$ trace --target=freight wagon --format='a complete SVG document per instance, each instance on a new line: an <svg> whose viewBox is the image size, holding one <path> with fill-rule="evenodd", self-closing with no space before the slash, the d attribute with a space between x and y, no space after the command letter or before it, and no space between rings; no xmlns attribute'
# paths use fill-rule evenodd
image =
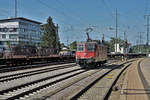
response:
<svg viewBox="0 0 150 100"><path fill-rule="evenodd" d="M10 48L6 48L3 53L2 57L0 59L0 64L4 65L13 66L24 65L28 64L45 63L51 62L64 61L73 61L74 59L74 57L72 56L62 56L58 55L58 49L52 48L45 48L33 46L27 45L18 45L14 46Z"/></svg>

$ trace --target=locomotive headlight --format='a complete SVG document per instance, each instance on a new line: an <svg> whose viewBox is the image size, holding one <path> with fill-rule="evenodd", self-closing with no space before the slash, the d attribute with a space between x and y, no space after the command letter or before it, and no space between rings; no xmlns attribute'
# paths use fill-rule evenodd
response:
<svg viewBox="0 0 150 100"><path fill-rule="evenodd" d="M95 60L91 55L90 60L94 61Z"/></svg>
<svg viewBox="0 0 150 100"><path fill-rule="evenodd" d="M88 61L90 63L92 63L94 60L92 56L91 55Z"/></svg>
<svg viewBox="0 0 150 100"><path fill-rule="evenodd" d="M85 57L87 53L84 53L84 55Z"/></svg>
<svg viewBox="0 0 150 100"><path fill-rule="evenodd" d="M90 60L93 60L93 57L90 57Z"/></svg>
<svg viewBox="0 0 150 100"><path fill-rule="evenodd" d="M78 56L78 59L80 59L80 56Z"/></svg>

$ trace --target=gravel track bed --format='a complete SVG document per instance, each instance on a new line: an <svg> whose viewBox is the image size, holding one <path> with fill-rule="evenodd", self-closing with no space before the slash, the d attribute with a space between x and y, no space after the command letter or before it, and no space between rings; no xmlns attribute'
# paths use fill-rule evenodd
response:
<svg viewBox="0 0 150 100"><path fill-rule="evenodd" d="M8 81L13 80L19 78L30 76L32 75L44 73L52 71L57 70L68 68L75 66L75 64L71 64L73 65L68 65L55 67L42 69L32 71L21 73L19 73L11 75L5 76L0 78L0 82Z"/></svg>
<svg viewBox="0 0 150 100"><path fill-rule="evenodd" d="M115 68L115 67L113 68L111 72L110 72L106 75L103 77L88 89L87 91L83 92L83 94L78 98L76 99L79 100L104 100L104 98L108 92L110 88L115 81L118 76L118 74L119 76L121 72L128 67L131 63L129 61L128 63L124 63L124 64Z"/></svg>
<svg viewBox="0 0 150 100"><path fill-rule="evenodd" d="M40 99L47 100L71 100L69 99L74 100L74 99L76 100L75 98L71 98L75 96L76 96L81 93L83 92L83 94L85 89L86 91L86 88L90 86L90 85L94 83L94 81L97 81L102 80L100 79L104 77L107 72L111 72L112 68L106 68L101 71L95 74L91 75L88 77L74 84L69 87L68 87L63 90L59 92L54 95L51 96L49 92L46 94L50 95L45 97L44 96L40 97L39 95L34 96L36 98L31 99L27 98L28 99L25 98L24 100L29 100L27 99L31 100L37 100L35 99L39 100L38 99L42 100ZM46 89L45 93L46 91L50 91L53 89ZM102 89L104 87L99 87L101 86L97 87ZM90 100L96 100L94 99L87 99ZM95 94L97 91L94 93L94 91L92 92ZM115 69L117 66L114 66ZM107 84L107 82L104 83ZM91 96L90 94L89 97ZM120 65L119 63L118 65ZM55 87L57 87L56 85ZM85 98L84 100L86 100ZM43 92L44 94L44 91ZM38 97L39 96L39 99ZM48 99L45 99L46 98Z"/></svg>
<svg viewBox="0 0 150 100"><path fill-rule="evenodd" d="M80 70L80 67L76 67L78 66L70 68L58 70L49 72L39 74L26 77L15 79L10 81L0 82L0 94L1 92L1 91L11 88L25 84L39 80L43 79L47 77L50 77L58 75L72 71Z"/></svg>
<svg viewBox="0 0 150 100"><path fill-rule="evenodd" d="M60 64L64 64L67 62L49 62L47 63L38 63L30 65L26 65L16 66L5 66L0 68L0 73L4 73L8 72L17 71L21 70L30 69L41 67L45 66L56 65ZM69 63L69 62L68 61L68 63ZM70 61L70 63L71 63L71 62Z"/></svg>
<svg viewBox="0 0 150 100"><path fill-rule="evenodd" d="M93 82L107 72L111 70L109 69L103 69L103 70L96 73L78 82L67 88L62 91L61 91L54 95L46 99L47 100L68 100L73 99L71 98L75 96L82 91Z"/></svg>
<svg viewBox="0 0 150 100"><path fill-rule="evenodd" d="M103 98L105 94L105 92L106 94L109 88L112 84L114 80L118 75L119 73L123 68L124 67L120 68L116 68L109 73L104 77L90 88L77 99L80 100L103 100Z"/></svg>
<svg viewBox="0 0 150 100"><path fill-rule="evenodd" d="M53 68L63 66L75 64L76 63L70 63L68 64L63 64L57 65L53 65L41 67L29 69L25 69L21 70L8 72L4 73L0 73L0 79L2 77L15 75L16 74L27 73L28 72L40 70L49 68ZM31 66L32 66L32 65L31 64Z"/></svg>
<svg viewBox="0 0 150 100"><path fill-rule="evenodd" d="M100 75L102 69L94 70L84 70L77 66L75 67L67 68L59 70L48 72L42 73L35 75L30 76L16 79L4 82L0 82L0 94L4 94L2 95L0 95L0 100L12 100L18 98L19 98L18 100L22 99L25 100L31 100L27 97L35 95L38 96L42 94L42 96L42 97L46 98L48 97L44 97L46 95L44 94L43 96L43 91L46 92L50 91L52 93L51 97L54 94L58 95L59 98L61 93L62 94L60 90L64 91L68 91L68 88L66 87L73 87L77 86L73 90L72 94L73 92L73 95L75 91L74 90L79 91L77 92L81 91L84 85L85 84L81 84L80 81L83 83L87 84L91 83L87 81L88 80L90 81L94 79L95 79L96 76L93 75ZM15 74L24 73L25 73L29 71L35 73L36 73L35 71L39 70L40 73L40 70L44 70L58 66L73 66L73 64L75 65L75 63L71 63L70 64L56 65L39 68L33 69L29 69L12 72L5 73L4 72L2 76L0 74L0 77L9 75L14 75L14 77L19 77ZM91 74L94 73L98 73L100 70L100 73L98 74ZM109 69L103 69L104 70L111 70ZM81 78L81 74L85 74L82 76ZM77 84L75 85L70 85L72 84ZM70 88L71 90L73 89L72 88ZM51 91L49 90L50 88L51 90ZM70 91L69 95L71 93ZM65 98L67 97L66 95ZM33 99L36 100L38 99ZM56 100L58 99L53 99ZM84 79L88 79L86 80ZM58 94L59 92L59 96ZM61 98L60 100L62 100ZM73 83L70 83L71 82ZM64 94L63 95L64 97ZM49 98L49 95L48 96ZM54 96L55 98L55 95Z"/></svg>
<svg viewBox="0 0 150 100"><path fill-rule="evenodd" d="M29 96L25 96L20 99L27 100L36 100L40 99L47 100L47 98L51 100L51 99L54 100L64 100L64 99L61 98L65 98L65 99L66 100L70 100L68 99L67 99L66 98L67 96L72 94L74 92L81 89L81 85L82 86L84 85L80 83L82 83L85 82L86 84L97 75L100 75L98 74L102 73L102 69L97 69L99 70L89 70L86 72L79 75L73 77L69 79L67 79L63 81L57 83L51 86L49 86L31 94Z"/></svg>
<svg viewBox="0 0 150 100"><path fill-rule="evenodd" d="M74 76L75 75L77 75L83 72L85 72L85 70L77 70L79 71L71 72L67 74L52 78L39 82L38 82L34 84L29 85L21 88L16 89L12 91L7 92L9 93L4 93L4 94L0 96L0 99L11 100L15 99L21 96L24 96L27 92L27 94L31 92L31 93L35 91L37 91L41 88L48 86L46 85L51 85L57 82L58 80L58 82L63 80Z"/></svg>
<svg viewBox="0 0 150 100"><path fill-rule="evenodd" d="M79 85L83 82L85 82L87 84L90 79L91 82L91 80L95 78L96 77L91 77L91 75L103 69L101 68L99 69L94 69L90 70L85 73L83 73L79 75L75 76L70 79L65 80L55 84L51 86L49 86L39 90L38 92L34 92L30 94L20 98L20 99L25 100L36 100L40 99L41 100L45 100L47 98L51 98L51 99L53 98L54 100L60 100L58 99L63 100L63 95L66 99L66 96L68 96L69 93L70 95L73 91L78 90L80 90L81 89L82 86L83 85ZM51 96L55 94L56 94L55 96ZM103 70L107 70L109 69L105 69ZM104 72L100 72L101 74ZM57 99L56 99L56 95L57 95ZM63 94L66 93L67 95ZM99 74L100 73L96 74L99 75ZM112 64L107 64L110 65ZM80 86L81 86L80 88L79 86ZM65 98L64 100L66 100ZM76 85L73 85L74 84Z"/></svg>

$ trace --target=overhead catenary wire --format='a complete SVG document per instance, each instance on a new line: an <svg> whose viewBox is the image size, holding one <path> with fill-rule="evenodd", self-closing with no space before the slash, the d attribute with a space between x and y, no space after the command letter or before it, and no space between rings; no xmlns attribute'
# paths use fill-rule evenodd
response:
<svg viewBox="0 0 150 100"><path fill-rule="evenodd" d="M150 11L149 4L149 0L145 0L145 14L149 14L149 9Z"/></svg>
<svg viewBox="0 0 150 100"><path fill-rule="evenodd" d="M72 17L74 17L82 23L84 24L88 21L85 17L84 19L80 17L80 15L74 13L74 16ZM63 9L67 9L67 11L76 12L74 10L72 11L73 10L67 7L59 0L55 0Z"/></svg>
<svg viewBox="0 0 150 100"><path fill-rule="evenodd" d="M62 12L61 12L53 7L48 5L48 4L40 0L35 0L35 1L49 9L54 11L60 15L62 15L66 17L69 17L66 15ZM59 20L61 23L62 24L69 26L72 24L70 24L65 22L61 20L62 21ZM53 17L57 19L56 16L53 16Z"/></svg>
<svg viewBox="0 0 150 100"><path fill-rule="evenodd" d="M114 16L112 15L114 15L111 9L113 8L107 4L109 3L106 2L106 0L99 0L97 1L101 1L101 2L105 7L109 13L109 14L113 19ZM99 3L98 4L101 6Z"/></svg>
<svg viewBox="0 0 150 100"><path fill-rule="evenodd" d="M84 22L81 18L75 17L71 15L68 15L68 12L67 15L64 11L60 11L60 8L58 11L58 9L54 7L49 5L43 1L41 0L35 0L37 1L41 4L50 9L56 11L56 13L57 13L68 18L71 18L76 20L77 21L79 22L77 23L83 24ZM76 28L73 27L77 27L68 23L68 26L65 26L66 29L63 31L60 32L71 32L71 31L75 32L75 31L78 32L76 31L80 31ZM58 3L62 8L66 8L66 6L64 6L62 2L58 0L56 0ZM110 38L111 36L108 35L108 37L105 33L105 36ZM107 6L107 5L104 0L103 1L106 6ZM111 11L110 10L110 14L113 16ZM83 29L81 28L80 30L84 30L84 27ZM104 33L103 31L102 33ZM68 9L68 8L67 7L67 9ZM70 9L69 8L69 10L70 10ZM70 28L70 26L71 26L71 27ZM72 27L74 28L71 28Z"/></svg>
<svg viewBox="0 0 150 100"><path fill-rule="evenodd" d="M55 11L57 11L55 12L64 16L64 17L71 18L77 21L78 23L83 24L83 22L81 22L78 18L71 15L67 14L63 11L61 11L54 7L48 5L44 2L41 0L35 0L40 3L46 7Z"/></svg>
<svg viewBox="0 0 150 100"><path fill-rule="evenodd" d="M71 18L76 20L77 22L77 19L76 19L62 11L59 10L47 4L41 0L35 0L38 2L49 9L54 10L54 11L62 16L66 17L67 18ZM68 24L64 23L66 27L66 25L68 26L66 28L68 29L63 31L66 33L69 31L67 30L71 31L72 30L73 32L72 28L70 28L70 26L73 27L74 27L74 26L68 23L66 23ZM68 37L65 38L68 40ZM82 23L80 22L78 21L78 23ZM62 23L61 22L61 24L62 24Z"/></svg>
<svg viewBox="0 0 150 100"><path fill-rule="evenodd" d="M65 17L74 19L79 23L83 24L83 22L79 21L79 18L78 20L76 16L75 19L73 16L69 15L64 12L57 9L47 4L41 0L35 0L38 2L48 8L52 10L57 11L55 12ZM65 26L70 27L70 26L75 27L75 26L68 23L66 25L66 21L65 23L63 22ZM62 24L62 23L61 22L61 24Z"/></svg>
<svg viewBox="0 0 150 100"><path fill-rule="evenodd" d="M6 17L10 16L8 15L9 11L5 9L0 8L0 13L1 11L0 15L4 16L8 16Z"/></svg>

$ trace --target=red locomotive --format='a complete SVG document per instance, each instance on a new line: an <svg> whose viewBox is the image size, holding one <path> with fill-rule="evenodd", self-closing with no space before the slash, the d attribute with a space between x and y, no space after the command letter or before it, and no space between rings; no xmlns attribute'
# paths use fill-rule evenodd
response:
<svg viewBox="0 0 150 100"><path fill-rule="evenodd" d="M105 41L100 42L99 40L91 40L89 37L88 32L87 34L88 37L87 42L78 42L77 44L76 59L76 63L82 66L82 64L85 68L86 65L92 66L90 65L100 65L106 63L107 59L107 50L106 45L105 47L103 42Z"/></svg>

